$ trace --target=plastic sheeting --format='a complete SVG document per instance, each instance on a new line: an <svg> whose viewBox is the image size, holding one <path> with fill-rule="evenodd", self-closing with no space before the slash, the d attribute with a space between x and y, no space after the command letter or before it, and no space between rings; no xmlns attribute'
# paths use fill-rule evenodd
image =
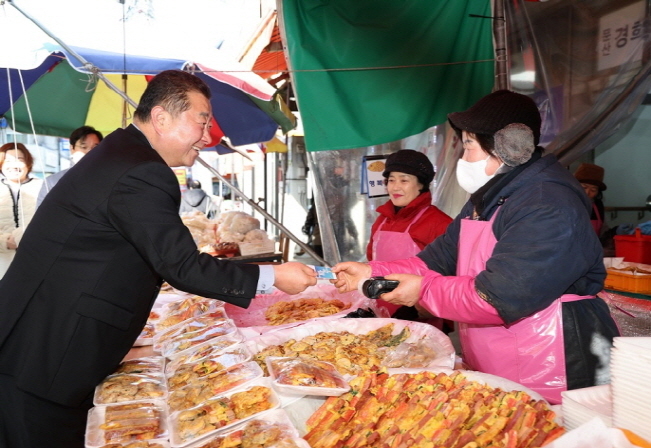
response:
<svg viewBox="0 0 651 448"><path fill-rule="evenodd" d="M577 0L570 2L562 0L552 0L547 2L505 2L510 81L512 89L531 96L536 100L543 116L543 137L541 141L548 151L557 155L563 164L568 165L582 154L591 150L617 131L620 125L632 114L651 88L651 64L647 32L648 22L648 8L644 0Z"/></svg>
<svg viewBox="0 0 651 448"><path fill-rule="evenodd" d="M608 305L622 335L626 337L647 336L651 336L651 297L645 299L629 296L624 292L617 292L604 290L598 296L602 298Z"/></svg>

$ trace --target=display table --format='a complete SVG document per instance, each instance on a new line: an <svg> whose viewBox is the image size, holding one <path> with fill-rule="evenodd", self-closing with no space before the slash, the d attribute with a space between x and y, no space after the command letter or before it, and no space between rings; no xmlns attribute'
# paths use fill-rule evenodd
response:
<svg viewBox="0 0 651 448"><path fill-rule="evenodd" d="M345 329L355 334L365 334L371 329L375 329L390 321L399 326L409 326L411 330L410 343L420 340L423 335L428 335L434 341L441 337L440 344L436 344L438 356L446 354L445 366L440 369L447 372L454 362L454 350L446 336L423 324L379 318L373 319L342 319L337 315L271 328L265 326L256 319L262 319L263 311L272 303L276 302L281 292L276 292L267 298L260 294L250 308L245 310L226 304L225 308L230 311L229 315L245 338L243 344L253 353L259 353L265 347L279 345L292 340L299 341L315 336L324 331L334 334ZM603 291L599 294L606 301L616 315L620 326L626 318L634 321L622 331L635 332L646 331L644 325L650 324L646 316L651 316L651 300L629 297L614 291ZM327 400L326 396L280 396L279 407L285 412L301 436L307 432L306 420ZM514 390L525 391L536 400L540 398L537 394L503 378L481 373L462 370L462 374L472 380L505 390ZM608 448L632 447L632 445L617 444L609 439L622 435L620 431L603 425L596 429L594 425L578 428L576 432L585 437L586 430L589 435L595 435ZM171 444L165 440L162 447L195 448L201 445L192 443L188 438L188 443L177 441L178 431L171 430ZM125 359L141 358L154 355L153 346L133 347ZM578 446L571 438L556 439L550 446L557 448L574 448ZM184 295L167 293L160 296L156 304L166 304ZM329 285L317 285L306 295L315 294L327 296L321 289L334 288ZM391 371L392 374L414 374L413 369L407 369L403 372ZM562 415L560 405L550 407L556 413ZM351 297L351 308L362 306ZM439 367L428 366L418 370L439 369ZM174 425L176 417L172 416L169 420L170 425ZM238 315L238 311L246 311L242 316ZM360 294L352 291L351 295ZM304 439L296 439L302 443ZM253 257L245 257L249 260Z"/></svg>

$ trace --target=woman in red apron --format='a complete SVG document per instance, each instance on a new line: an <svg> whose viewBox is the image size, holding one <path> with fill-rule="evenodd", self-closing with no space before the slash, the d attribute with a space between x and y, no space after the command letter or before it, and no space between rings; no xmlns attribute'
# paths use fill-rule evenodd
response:
<svg viewBox="0 0 651 448"><path fill-rule="evenodd" d="M369 261L390 261L414 256L445 231L452 219L432 204L432 198L429 188L435 174L434 167L426 155L417 151L406 149L394 153L388 156L383 174L386 182L390 200L376 209L379 215L371 229L371 236L367 248L367 257ZM385 307L392 316L401 307L379 299L378 304ZM409 314L405 310L401 310L401 315ZM417 317L415 310L412 317Z"/></svg>
<svg viewBox="0 0 651 448"><path fill-rule="evenodd" d="M457 178L461 186L471 194L469 200L444 233L415 257L390 262L340 263L332 269L339 274L335 284L342 292L356 287L359 280L374 274L401 281L399 287L382 297L388 302L404 305L419 304L435 315L458 322L464 361L473 369L513 380L538 392L552 403L559 403L562 390L581 388L609 382L609 358L612 340L619 332L605 302L595 295L602 290L605 273L601 246L589 220L590 203L579 183L551 154L543 157L539 142L541 121L535 102L526 96L501 89L484 97L467 111L449 114L449 121L462 140L464 151L457 167Z"/></svg>

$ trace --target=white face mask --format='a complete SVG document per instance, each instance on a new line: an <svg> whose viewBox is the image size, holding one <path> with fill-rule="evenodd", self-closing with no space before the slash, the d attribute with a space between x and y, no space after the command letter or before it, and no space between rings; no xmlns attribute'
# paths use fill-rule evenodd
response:
<svg viewBox="0 0 651 448"><path fill-rule="evenodd" d="M475 162L468 162L462 159L457 160L456 175L459 185L466 191L471 194L475 193L480 188L496 175L486 175L486 169L489 156L486 159Z"/></svg>
<svg viewBox="0 0 651 448"><path fill-rule="evenodd" d="M73 165L77 163L87 154L82 151L76 151L72 153L70 157L71 163Z"/></svg>

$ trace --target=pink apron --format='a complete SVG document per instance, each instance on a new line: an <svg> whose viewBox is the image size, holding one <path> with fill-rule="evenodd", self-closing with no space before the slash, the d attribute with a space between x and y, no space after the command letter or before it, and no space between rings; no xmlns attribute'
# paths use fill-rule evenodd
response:
<svg viewBox="0 0 651 448"><path fill-rule="evenodd" d="M595 213L595 216L597 216L597 220L591 220L591 223L597 235L600 236L603 223L603 221L599 213L597 206L593 202L592 206Z"/></svg>
<svg viewBox="0 0 651 448"><path fill-rule="evenodd" d="M414 218L404 232L387 231L381 230L386 222L386 217L374 235L372 248L373 260L378 261L391 261L413 257L421 251L420 247L414 242L409 233L411 226L420 219L423 214L428 210L425 206ZM388 303L378 298L378 304L386 308L391 315L401 306Z"/></svg>
<svg viewBox="0 0 651 448"><path fill-rule="evenodd" d="M459 332L464 360L472 369L506 378L523 385L539 393L553 405L561 402L561 391L567 390L562 321L562 302L594 298L590 296L563 295L544 310L522 319L510 325L482 325L459 323ZM457 266L457 275L462 276L466 275L475 276L485 269L486 262L491 256L497 241L492 231L492 225L498 210L490 221L462 220L459 241L459 250Z"/></svg>

